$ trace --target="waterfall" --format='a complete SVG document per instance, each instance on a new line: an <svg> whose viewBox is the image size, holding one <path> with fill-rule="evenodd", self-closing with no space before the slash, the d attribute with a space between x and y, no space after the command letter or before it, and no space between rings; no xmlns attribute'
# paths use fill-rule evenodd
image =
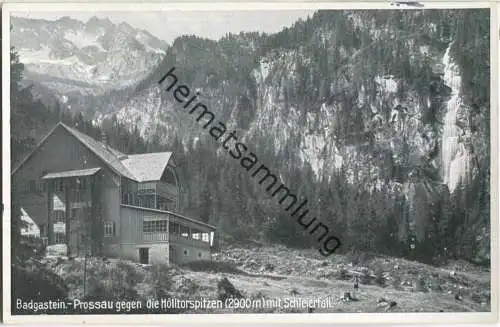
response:
<svg viewBox="0 0 500 327"><path fill-rule="evenodd" d="M470 168L470 156L467 151L464 144L460 141L460 137L464 131L457 125L458 112L462 104L460 95L461 85L461 78L459 68L453 61L450 55L451 44L444 54L442 62L444 66L444 83L451 88L451 96L446 105L446 113L444 119L444 123L442 137L442 166L443 180L452 193L460 182L465 180Z"/></svg>

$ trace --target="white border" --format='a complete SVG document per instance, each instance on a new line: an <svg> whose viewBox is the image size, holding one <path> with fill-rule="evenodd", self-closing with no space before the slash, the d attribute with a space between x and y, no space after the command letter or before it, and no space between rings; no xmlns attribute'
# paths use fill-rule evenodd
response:
<svg viewBox="0 0 500 327"><path fill-rule="evenodd" d="M215 1L210 3L206 2L187 1L181 2L173 1L168 3L162 2L146 2L142 3L113 1L92 3L84 0L80 0L80 2L69 2L61 0L56 0L49 3L42 3L44 0L23 3L6 0L3 6L4 10L11 12L20 11L46 11L55 12L60 11L64 12L71 11L131 11L135 12L140 11L166 11L171 10L194 11L228 11L275 10L307 10L330 9L413 9L417 10L428 9L490 8L494 6L494 2L484 1L468 1L464 0L455 2L419 1L414 1L424 4L424 8L401 5L398 7L392 4L392 1L345 2L324 2L320 1L310 2L300 2L296 1L286 2L248 2L244 1L238 2ZM411 1L409 0L399 0L402 1Z"/></svg>
<svg viewBox="0 0 500 327"><path fill-rule="evenodd" d="M445 323L464 324L493 323L498 321L498 199L498 128L499 124L498 107L498 75L500 71L498 64L498 18L500 10L494 2L475 2L471 3L457 2L440 3L420 1L426 9L479 8L491 8L490 70L491 82L490 90L491 134L491 266L491 312L481 313L456 312L452 313L367 313L291 314L214 314L148 315L57 315L11 316L10 311L10 197L10 141L3 141L3 160L2 164L4 216L3 241L3 305L4 322L13 323L46 324L113 323L128 324L142 324L146 321L151 324L209 324L232 323L244 324L253 323L304 323L308 324L329 323L347 323L436 324ZM404 6L397 7L388 2L340 3L283 2L267 3L202 3L198 2L180 3L91 3L69 3L65 2L46 4L40 3L4 3L2 7L2 34L3 73L2 80L3 140L10 140L10 61L8 60L10 52L10 11L162 11L173 10L196 11L220 10L227 11L242 10L347 9L423 9Z"/></svg>

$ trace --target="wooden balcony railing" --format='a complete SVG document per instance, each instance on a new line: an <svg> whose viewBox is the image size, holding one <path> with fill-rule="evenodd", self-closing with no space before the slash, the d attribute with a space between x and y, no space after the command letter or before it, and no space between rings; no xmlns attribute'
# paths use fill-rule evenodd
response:
<svg viewBox="0 0 500 327"><path fill-rule="evenodd" d="M169 240L168 235L167 233L155 232L146 232L144 233L143 234L143 240L146 242L165 242Z"/></svg>
<svg viewBox="0 0 500 327"><path fill-rule="evenodd" d="M170 234L159 232L144 232L143 235L143 242L164 242L169 241L175 243L189 243L202 245L209 246L209 243L198 239L188 238L178 234Z"/></svg>

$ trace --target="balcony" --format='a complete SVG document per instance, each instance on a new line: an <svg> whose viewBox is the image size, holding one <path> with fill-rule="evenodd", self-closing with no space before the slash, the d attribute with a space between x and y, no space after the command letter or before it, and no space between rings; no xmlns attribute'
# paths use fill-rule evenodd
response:
<svg viewBox="0 0 500 327"><path fill-rule="evenodd" d="M122 192L121 199L121 204L134 206L138 207L176 211L178 208L178 192L175 186L160 182L155 183L151 183L139 184L139 189L134 191L126 190Z"/></svg>
<svg viewBox="0 0 500 327"><path fill-rule="evenodd" d="M121 204L121 210L120 215L122 220L122 224L128 227L122 229L121 237L123 242L143 243L164 242L168 242L210 247L213 241L215 227L200 221L177 214L172 212L161 210Z"/></svg>
<svg viewBox="0 0 500 327"><path fill-rule="evenodd" d="M143 241L146 242L165 242L169 240L168 234L167 233L155 232L144 232L143 235Z"/></svg>
<svg viewBox="0 0 500 327"><path fill-rule="evenodd" d="M156 190L157 194L171 198L177 198L178 196L178 190L176 186L163 182L158 182L156 186Z"/></svg>
<svg viewBox="0 0 500 327"><path fill-rule="evenodd" d="M196 244L200 246L204 246L209 247L211 243L204 241L198 239L190 238L177 234L169 233L171 234L166 233L156 232L143 232L143 242L147 243L148 242L166 242L168 241L172 243L189 244Z"/></svg>

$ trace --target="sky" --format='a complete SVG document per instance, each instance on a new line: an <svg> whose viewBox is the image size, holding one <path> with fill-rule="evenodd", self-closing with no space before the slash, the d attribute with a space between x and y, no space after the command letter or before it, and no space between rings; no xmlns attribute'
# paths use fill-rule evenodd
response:
<svg viewBox="0 0 500 327"><path fill-rule="evenodd" d="M270 33L278 32L283 28L291 25L300 18L306 18L314 12L310 10L287 10L269 11L183 11L119 12L45 12L39 11L13 12L12 16L52 20L67 16L85 22L94 15L100 18L107 17L114 23L126 22L136 28L144 29L159 38L170 43L181 35L194 35L216 40L228 33L250 32L255 31Z"/></svg>

